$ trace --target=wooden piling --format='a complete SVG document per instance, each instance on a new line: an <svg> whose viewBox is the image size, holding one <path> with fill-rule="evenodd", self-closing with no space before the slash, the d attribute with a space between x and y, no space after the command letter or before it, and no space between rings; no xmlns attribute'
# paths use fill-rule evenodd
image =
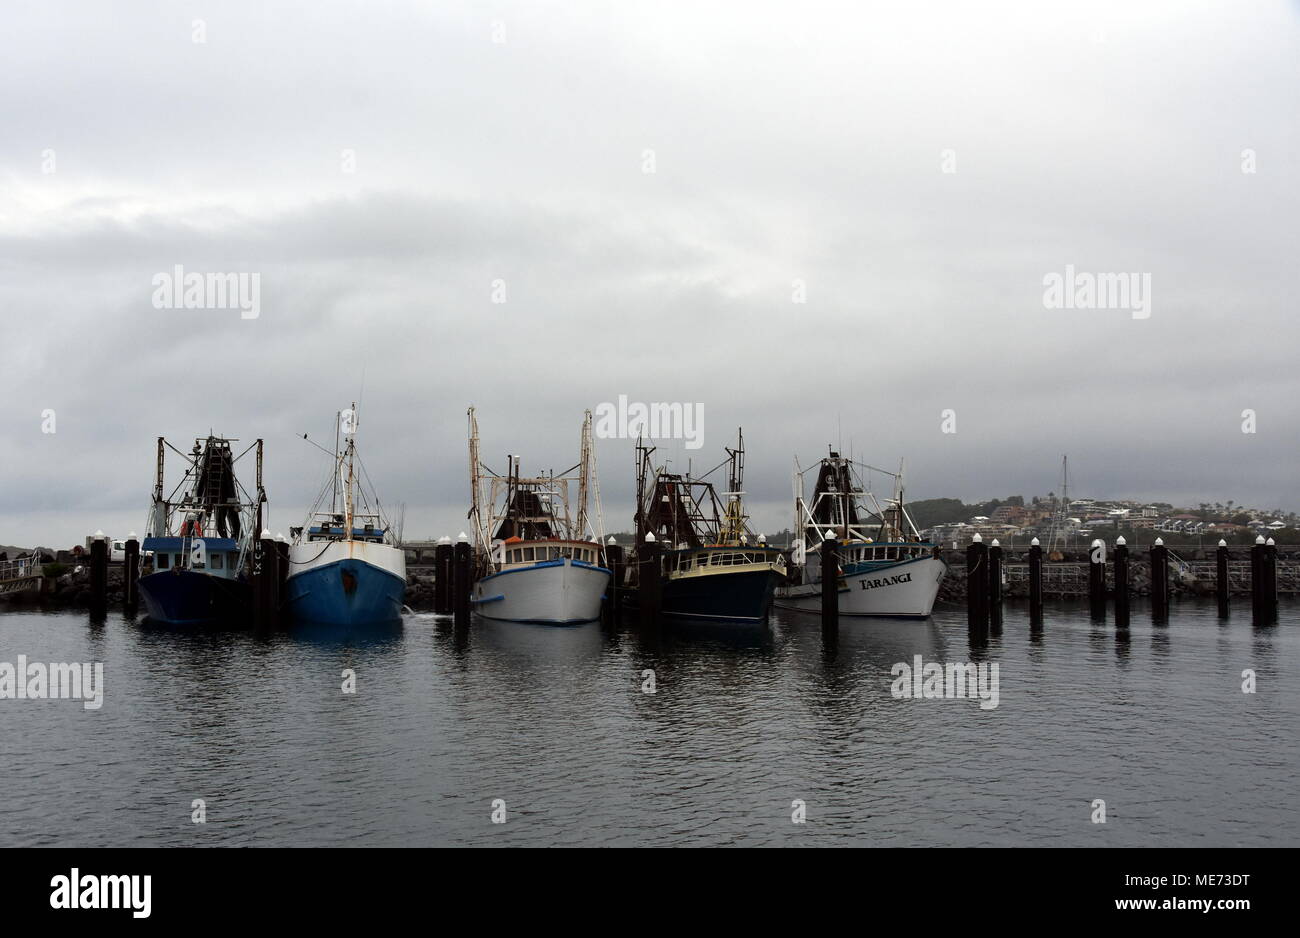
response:
<svg viewBox="0 0 1300 938"><path fill-rule="evenodd" d="M1043 586L1042 575L1043 553L1039 540L1036 536L1032 541L1029 553L1029 591L1030 621L1031 631L1041 630L1043 617Z"/></svg>
<svg viewBox="0 0 1300 938"><path fill-rule="evenodd" d="M1002 619L1002 598L1003 550L998 539L994 539L989 549L988 556L988 590L989 622L992 633L996 635L1001 633Z"/></svg>
<svg viewBox="0 0 1300 938"><path fill-rule="evenodd" d="M1089 594L1090 612L1093 619L1105 619L1106 612L1105 570L1106 566L1104 542L1098 539L1092 542L1089 554Z"/></svg>
<svg viewBox="0 0 1300 938"><path fill-rule="evenodd" d="M109 541L102 531L97 531L92 540L90 554L90 589L92 610L103 611L107 604L107 594L109 551Z"/></svg>
<svg viewBox="0 0 1300 938"><path fill-rule="evenodd" d="M1221 539L1218 544L1216 555L1216 596L1218 608L1218 614L1220 618L1229 618L1230 612L1229 550L1226 541Z"/></svg>
<svg viewBox="0 0 1300 938"><path fill-rule="evenodd" d="M1277 619L1276 562L1277 553L1275 541L1270 537L1262 548L1261 557L1262 591L1261 598L1262 620L1264 624L1274 624Z"/></svg>
<svg viewBox="0 0 1300 938"><path fill-rule="evenodd" d="M1123 630L1129 628L1129 549L1125 540L1122 536L1117 539L1114 554L1114 589L1115 623L1117 629Z"/></svg>
<svg viewBox="0 0 1300 938"><path fill-rule="evenodd" d="M644 540L638 547L637 555L638 563L638 590L637 599L640 622L643 627L651 627L659 624L662 607L662 548L655 538L653 532L647 532Z"/></svg>
<svg viewBox="0 0 1300 938"><path fill-rule="evenodd" d="M471 605L472 577L472 551L466 534L461 531L453 551L452 602L454 614L458 625L468 625Z"/></svg>
<svg viewBox="0 0 1300 938"><path fill-rule="evenodd" d="M254 623L257 628L272 628L276 623L279 601L279 560L275 542L269 530L263 530L258 541L253 570L253 613Z"/></svg>
<svg viewBox="0 0 1300 938"><path fill-rule="evenodd" d="M1258 536L1255 544L1251 549L1250 555L1251 569L1251 586L1252 620L1255 624L1262 624L1264 620L1263 602L1264 588L1263 579L1264 575L1263 570L1264 540L1263 536Z"/></svg>
<svg viewBox="0 0 1300 938"><path fill-rule="evenodd" d="M1157 538L1149 553L1150 569L1151 609L1153 622L1163 622L1167 620L1169 609L1169 578L1168 549L1164 544L1162 538Z"/></svg>
<svg viewBox="0 0 1300 938"><path fill-rule="evenodd" d="M1268 613L1271 622L1276 622L1278 618L1278 599L1276 570L1277 566L1277 548L1274 539L1270 537L1266 543L1267 552L1266 557L1266 562L1268 573L1268 585L1267 598L1269 605Z"/></svg>
<svg viewBox="0 0 1300 938"><path fill-rule="evenodd" d="M824 631L829 630L834 631L838 629L839 593L840 571L839 542L835 537L824 539L820 546L821 581L821 623Z"/></svg>
<svg viewBox="0 0 1300 938"><path fill-rule="evenodd" d="M982 543L982 537L977 533L966 551L966 574L968 626L973 630L981 633L987 631L989 622L988 587L988 546Z"/></svg>
<svg viewBox="0 0 1300 938"><path fill-rule="evenodd" d="M434 595L434 613L449 616L452 612L453 547L449 537L443 536L439 540L435 548L434 558L435 572Z"/></svg>
<svg viewBox="0 0 1300 938"><path fill-rule="evenodd" d="M606 567L611 573L602 610L603 621L608 625L617 623L620 610L620 596L619 591L622 585L623 572L625 568L624 549L610 536L604 550Z"/></svg>
<svg viewBox="0 0 1300 938"><path fill-rule="evenodd" d="M133 531L125 542L125 557L123 581L123 607L127 613L134 613L138 607L138 584L140 564L140 543Z"/></svg>

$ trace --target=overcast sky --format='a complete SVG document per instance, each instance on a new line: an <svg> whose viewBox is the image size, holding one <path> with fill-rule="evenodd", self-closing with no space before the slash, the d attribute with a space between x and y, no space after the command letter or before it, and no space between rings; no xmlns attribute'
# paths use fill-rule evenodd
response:
<svg viewBox="0 0 1300 938"><path fill-rule="evenodd" d="M743 424L750 509L762 530L789 524L792 456L811 463L833 442L880 466L907 460L910 497L981 498L1053 491L1068 451L1076 494L1297 508L1300 99L1300 6L1295 3L864 4L766 3L59 3L7 0L0 16L0 447L0 543L67 546L95 529L143 531L158 434L185 445L210 429L247 441L265 438L273 529L300 522L327 468L300 434L331 438L334 411L361 401L360 451L385 503L407 502L407 536L453 534L467 526L466 406L477 405L487 461L520 452L526 471L575 463L582 410L619 398L703 405L704 448L662 443L675 468L711 467ZM174 269L260 274L260 312L154 308L152 277ZM1149 274L1150 318L1122 309L1046 309L1044 278L1067 270ZM633 442L602 439L597 449L607 530L631 527ZM1256 411L1256 433L1241 432L1245 409Z"/></svg>

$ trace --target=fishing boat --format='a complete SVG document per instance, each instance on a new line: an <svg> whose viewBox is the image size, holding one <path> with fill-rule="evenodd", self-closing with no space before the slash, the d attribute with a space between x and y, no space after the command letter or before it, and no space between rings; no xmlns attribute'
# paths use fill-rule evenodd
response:
<svg viewBox="0 0 1300 938"><path fill-rule="evenodd" d="M573 625L598 619L611 578L600 542L602 533L590 410L586 412L582 429L580 462L566 471L527 478L520 476L521 457L507 454L506 471L499 475L481 462L475 409L468 409L472 502L470 517L473 524L476 578L471 591L471 607L483 618L502 621L554 625ZM577 488L575 504L570 503L571 485ZM595 514L588 512L589 500L595 502Z"/></svg>
<svg viewBox="0 0 1300 938"><path fill-rule="evenodd" d="M149 618L160 624L188 626L244 619L251 613L252 591L247 569L266 499L261 477L262 451L261 439L235 457L231 444L238 441L211 435L196 440L190 454L179 451L162 437L158 438L154 494L141 548L152 564L137 583ZM256 449L256 492L250 496L234 473L237 461ZM169 495L165 488L165 459L168 448L187 462L183 479Z"/></svg>
<svg viewBox="0 0 1300 938"><path fill-rule="evenodd" d="M903 504L902 468L896 473L861 464L832 451L815 466L803 471L795 460L795 531L802 533L794 542L791 583L777 591L776 606L806 611L820 611L823 574L820 545L830 538L838 542L838 611L841 616L924 618L930 615L947 568L935 545L921 539ZM862 479L863 472L893 479L893 495L880 503ZM818 474L811 499L804 498L804 478L815 468Z"/></svg>
<svg viewBox="0 0 1300 938"><path fill-rule="evenodd" d="M661 612L673 618L744 623L762 622L770 611L775 588L785 579L787 565L783 551L767 545L765 536L754 537L744 507L743 475L744 459L743 432L739 432L736 448L726 447L727 460L699 478L668 472L666 466L654 467L652 460L655 449L638 440L637 512L635 517L638 549L650 539L662 545ZM728 488L720 497L708 477L726 465ZM639 588L627 591L627 605L639 606ZM628 565L633 580L639 577L639 561Z"/></svg>
<svg viewBox="0 0 1300 938"><path fill-rule="evenodd" d="M286 586L286 609L296 621L330 626L359 627L400 622L406 583L405 553L395 541L375 493L359 483L356 442L357 412L355 405L337 415L334 451L320 448L332 456L331 476L303 526L291 529L292 540L289 550L289 570ZM330 509L323 509L327 495Z"/></svg>

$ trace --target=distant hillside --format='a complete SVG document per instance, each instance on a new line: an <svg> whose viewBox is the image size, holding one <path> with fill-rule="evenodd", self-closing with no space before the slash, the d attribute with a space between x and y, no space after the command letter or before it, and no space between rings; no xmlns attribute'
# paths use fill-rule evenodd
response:
<svg viewBox="0 0 1300 938"><path fill-rule="evenodd" d="M905 509L919 529L926 529L937 524L950 523L967 520L978 513L958 499L950 498L936 498L916 501L905 502Z"/></svg>

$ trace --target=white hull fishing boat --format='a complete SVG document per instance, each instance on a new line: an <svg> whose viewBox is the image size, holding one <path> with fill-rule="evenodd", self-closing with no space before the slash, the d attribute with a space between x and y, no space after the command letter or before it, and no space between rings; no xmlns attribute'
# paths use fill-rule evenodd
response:
<svg viewBox="0 0 1300 938"><path fill-rule="evenodd" d="M822 579L821 543L833 537L838 543L839 569L834 572L838 582L838 603L840 616L924 618L930 615L947 568L934 545L921 540L903 505L901 475L858 464L833 452L818 464L818 477L811 502L803 497L804 472L795 465L795 530L803 533L795 542L793 556L795 575L792 584L776 591L776 606L815 613L821 610ZM895 495L882 506L860 481L859 468L894 478Z"/></svg>
<svg viewBox="0 0 1300 938"><path fill-rule="evenodd" d="M472 504L470 514L474 525L476 578L471 594L471 605L481 617L502 621L556 625L572 625L597 620L611 580L600 543L601 528L590 411L586 413L582 433L580 464L559 475L552 473L533 478L520 477L520 457L508 455L505 475L497 475L480 461L476 413L469 409ZM577 485L576 507L571 511L570 484ZM595 516L588 514L588 500L595 500Z"/></svg>
<svg viewBox="0 0 1300 938"><path fill-rule="evenodd" d="M389 536L389 526L383 521L377 498L372 499L358 483L356 472L356 405L339 415L331 482L321 493L305 526L292 529L293 539L289 552L286 606L297 621L334 626L355 627L399 622L406 583L405 552ZM331 498L329 511L321 510L327 493ZM339 436L346 438L342 451L339 447Z"/></svg>

